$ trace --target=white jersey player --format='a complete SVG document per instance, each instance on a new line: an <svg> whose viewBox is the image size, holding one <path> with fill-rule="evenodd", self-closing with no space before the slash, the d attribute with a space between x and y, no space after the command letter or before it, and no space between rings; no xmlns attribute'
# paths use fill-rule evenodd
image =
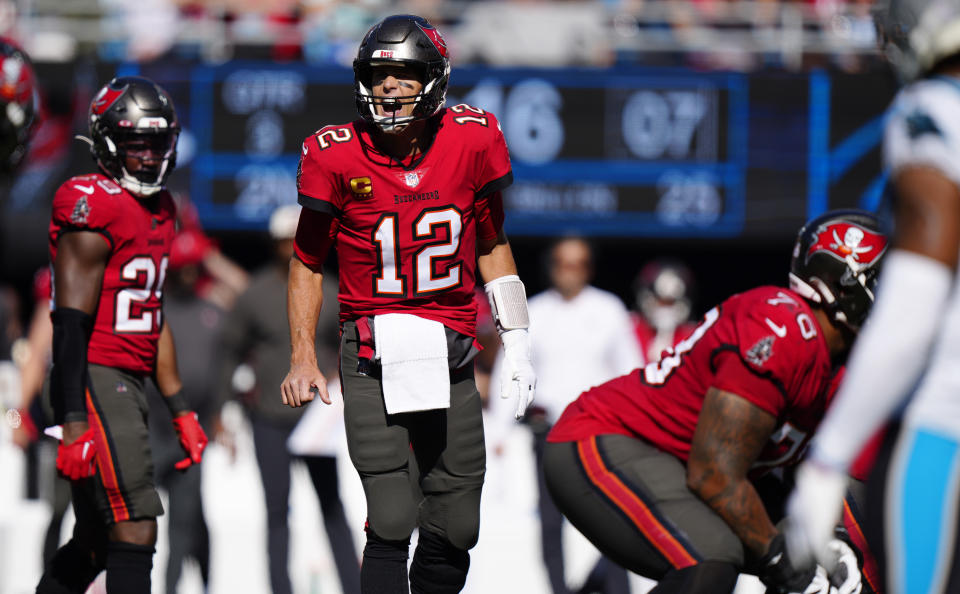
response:
<svg viewBox="0 0 960 594"><path fill-rule="evenodd" d="M867 513L877 530L870 547L880 559L888 593L960 592L960 550L956 543L960 484L960 291L957 286L957 267L960 256L960 0L888 0L878 19L887 40L887 53L910 82L895 99L888 118L884 140L884 157L894 196L895 231L892 248L880 276L875 305L851 355L846 378L811 447L807 460L798 472L797 487L789 506L793 527L788 540L792 560L816 558L823 564L830 563L826 546L838 518L846 482L846 471L863 446L888 419L895 418L875 467Z"/></svg>

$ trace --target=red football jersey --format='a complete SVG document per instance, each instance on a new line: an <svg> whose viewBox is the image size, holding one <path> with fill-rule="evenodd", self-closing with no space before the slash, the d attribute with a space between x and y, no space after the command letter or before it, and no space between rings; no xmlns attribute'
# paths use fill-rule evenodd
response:
<svg viewBox="0 0 960 594"><path fill-rule="evenodd" d="M490 240L497 236L504 220L500 191L513 181L507 146L495 115L472 106L460 105L442 110L433 144L413 166L406 167L376 151L366 123L361 119L346 125L324 127L304 141L298 179L299 201L305 208L333 215L334 223L328 231L336 246L340 275L339 299L341 320L387 313L409 313L437 321L463 334L475 336L476 308L473 297L476 280L476 239ZM298 257L311 267L322 266L326 253L303 227L318 219L303 215L295 246Z"/></svg>
<svg viewBox="0 0 960 594"><path fill-rule="evenodd" d="M704 398L710 386L739 395L778 418L778 426L754 467L754 472L797 462L827 408L833 371L827 345L808 303L788 289L767 286L734 295L708 312L695 331L657 362L589 390L568 406L548 437L551 442L578 440L592 435L613 433L640 437L686 462Z"/></svg>
<svg viewBox="0 0 960 594"><path fill-rule="evenodd" d="M98 307L88 348L88 362L123 369L142 374L151 374L155 367L158 339L162 321L161 314L162 294L171 243L175 233L175 206L170 194L165 190L153 197L141 200L133 196L110 179L100 174L73 177L60 186L54 197L49 235L51 262L56 260L57 242L61 234L76 230L99 232L111 248L104 274ZM53 294L57 291L54 277Z"/></svg>

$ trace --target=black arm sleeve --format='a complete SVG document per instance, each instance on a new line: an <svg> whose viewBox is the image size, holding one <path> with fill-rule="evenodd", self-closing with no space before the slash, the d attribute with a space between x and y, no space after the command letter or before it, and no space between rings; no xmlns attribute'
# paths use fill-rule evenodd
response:
<svg viewBox="0 0 960 594"><path fill-rule="evenodd" d="M87 413L84 395L87 373L87 348L93 324L93 318L84 312L73 308L56 308L52 314L53 334L53 366L51 372L51 396L56 422L61 423L87 420Z"/></svg>

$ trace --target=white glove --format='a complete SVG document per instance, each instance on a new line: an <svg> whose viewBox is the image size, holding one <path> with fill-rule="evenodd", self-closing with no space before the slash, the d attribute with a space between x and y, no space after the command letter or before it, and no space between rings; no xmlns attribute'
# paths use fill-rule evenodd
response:
<svg viewBox="0 0 960 594"><path fill-rule="evenodd" d="M803 463L797 471L795 488L788 501L787 508L788 523L785 531L786 547L792 562L798 567L810 564L814 559L832 573L837 562L837 556L828 546L834 539L834 530L841 518L844 497L846 492L848 481L846 474L809 461Z"/></svg>
<svg viewBox="0 0 960 594"><path fill-rule="evenodd" d="M813 579L804 590L802 594L834 594L827 572L823 567L818 565Z"/></svg>
<svg viewBox="0 0 960 594"><path fill-rule="evenodd" d="M530 360L530 347L528 331L523 328L503 332L500 336L504 348L503 371L501 375L501 398L517 398L516 419L521 419L524 415L527 408L533 400L536 383L536 376Z"/></svg>
<svg viewBox="0 0 960 594"><path fill-rule="evenodd" d="M841 539L835 538L828 543L828 551L835 557L834 568L829 572L830 581L833 586L830 594L860 594L862 587L862 577L859 565L859 560L853 549Z"/></svg>

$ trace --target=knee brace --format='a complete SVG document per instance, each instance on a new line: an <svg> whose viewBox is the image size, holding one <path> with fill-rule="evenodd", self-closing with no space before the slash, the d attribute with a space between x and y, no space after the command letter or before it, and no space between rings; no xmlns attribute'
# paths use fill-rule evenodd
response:
<svg viewBox="0 0 960 594"><path fill-rule="evenodd" d="M452 545L446 538L421 528L419 535L419 540L410 570L411 594L452 594L460 592L464 586L470 562L469 553Z"/></svg>
<svg viewBox="0 0 960 594"><path fill-rule="evenodd" d="M361 591L367 594L388 594L408 591L407 559L409 552L409 539L403 540L387 540L379 537L370 527L366 528L367 540L364 549L360 575Z"/></svg>
<svg viewBox="0 0 960 594"><path fill-rule="evenodd" d="M91 583L104 567L95 561L93 552L78 545L76 541L72 540L56 551L49 565L41 578L36 590L36 594L83 594Z"/></svg>
<svg viewBox="0 0 960 594"><path fill-rule="evenodd" d="M715 594L732 593L736 585L739 573L738 569L732 564L720 561L705 561L696 565L678 570L674 569L666 573L650 594L666 594L677 593L700 594Z"/></svg>
<svg viewBox="0 0 960 594"><path fill-rule="evenodd" d="M107 558L106 562L107 576L107 594L151 594L151 582L150 575L152 568L152 560L155 549L152 545L143 545L113 541L107 544Z"/></svg>

